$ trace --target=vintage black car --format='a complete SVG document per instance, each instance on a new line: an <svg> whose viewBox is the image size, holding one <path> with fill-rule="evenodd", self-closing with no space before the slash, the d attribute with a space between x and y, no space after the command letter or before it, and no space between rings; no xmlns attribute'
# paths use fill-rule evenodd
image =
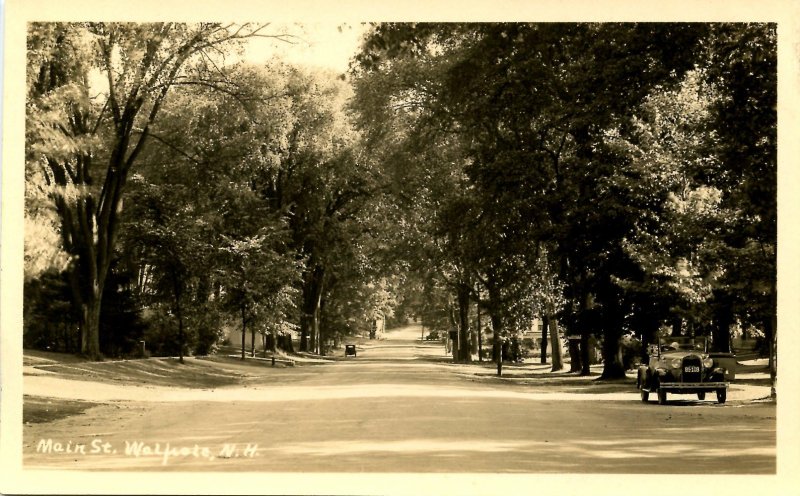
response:
<svg viewBox="0 0 800 496"><path fill-rule="evenodd" d="M649 363L639 367L637 378L637 387L641 392L641 401L648 402L650 392L657 394L659 404L666 404L668 393L679 394L696 394L699 400L704 400L707 392L716 393L717 402L721 404L725 402L729 385L724 379L728 371L708 355L708 341L706 337L669 337L659 339L659 344L648 347L649 355Z"/></svg>

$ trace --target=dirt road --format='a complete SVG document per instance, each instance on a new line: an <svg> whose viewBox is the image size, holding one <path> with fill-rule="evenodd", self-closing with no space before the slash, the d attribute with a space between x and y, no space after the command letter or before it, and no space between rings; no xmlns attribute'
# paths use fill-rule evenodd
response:
<svg viewBox="0 0 800 496"><path fill-rule="evenodd" d="M25 377L25 395L88 400L101 403L82 414L46 423L27 424L24 429L23 461L26 468L92 469L107 470L330 472L706 473L768 474L776 471L775 405L749 401L762 392L744 385L732 390L726 406L679 396L668 406L640 403L633 384L599 384L567 374L552 376L534 366L506 368L507 376L498 380L491 366L448 364L441 345L419 341L419 327L388 334L388 340L361 343L357 358L319 364L264 370L264 374L243 384L207 389L148 387L74 381L52 373Z"/></svg>

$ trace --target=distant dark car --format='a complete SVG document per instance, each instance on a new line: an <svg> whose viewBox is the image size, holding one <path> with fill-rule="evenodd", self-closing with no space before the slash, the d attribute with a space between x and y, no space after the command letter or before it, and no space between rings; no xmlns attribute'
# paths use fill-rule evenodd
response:
<svg viewBox="0 0 800 496"><path fill-rule="evenodd" d="M656 393L660 404L666 404L668 393L679 394L696 394L699 400L704 400L707 392L716 393L717 403L725 403L729 384L725 379L727 371L718 361L708 356L708 341L706 337L670 337L660 339L658 345L651 345L650 350L649 363L639 367L637 378L637 387L641 392L641 400L647 403L650 393Z"/></svg>
<svg viewBox="0 0 800 496"><path fill-rule="evenodd" d="M356 346L354 345L347 344L349 345L345 345L345 356L350 356L357 357Z"/></svg>
<svg viewBox="0 0 800 496"><path fill-rule="evenodd" d="M441 338L438 331L434 330L429 333L425 338L425 340L431 341L438 340Z"/></svg>

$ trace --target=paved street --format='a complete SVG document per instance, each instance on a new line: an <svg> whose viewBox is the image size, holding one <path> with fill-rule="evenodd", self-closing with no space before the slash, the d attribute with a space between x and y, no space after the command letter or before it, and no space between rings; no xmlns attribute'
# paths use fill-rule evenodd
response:
<svg viewBox="0 0 800 496"><path fill-rule="evenodd" d="M633 385L598 385L567 375L536 380L497 379L491 366L449 364L441 344L420 342L418 326L387 334L387 339L360 344L358 358L272 369L258 382L209 390L185 390L90 384L62 379L45 376L25 378L26 395L49 389L51 396L90 399L103 403L79 415L48 423L24 426L24 463L26 467L125 470L200 470L302 472L502 472L535 473L775 473L775 405L741 401L734 393L726 406L677 396L671 405L641 404ZM512 376L528 369L507 369Z"/></svg>

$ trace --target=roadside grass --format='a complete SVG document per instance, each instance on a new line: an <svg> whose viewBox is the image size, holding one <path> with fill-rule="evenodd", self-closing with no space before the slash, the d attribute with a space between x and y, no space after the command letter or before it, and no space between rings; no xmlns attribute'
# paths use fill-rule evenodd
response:
<svg viewBox="0 0 800 496"><path fill-rule="evenodd" d="M276 362L275 366L313 365L314 364L326 363L334 359L338 350L331 350L327 356L321 356L306 352L296 351L292 353L288 353L282 350L278 350L274 355ZM241 364L241 347L230 345L226 345L218 348L216 354L200 357L206 359L216 359L220 358L238 360ZM270 363L273 356L272 352L257 348L255 352L255 356L251 356L250 349L247 348L245 354L246 359L245 362L251 360L255 363L266 361ZM342 354L344 349L342 346L341 352Z"/></svg>
<svg viewBox="0 0 800 496"><path fill-rule="evenodd" d="M201 365L192 360L187 360L182 364L176 359L147 359L116 362L101 362L85 363L78 365L57 365L46 368L65 377L70 376L98 381L128 384L194 388L210 388L235 384L239 382L240 377L214 368Z"/></svg>
<svg viewBox="0 0 800 496"><path fill-rule="evenodd" d="M35 369L57 374L65 378L131 385L143 385L191 388L212 388L239 384L251 374L220 365L216 365L207 361L187 358L182 365L176 358L158 358L97 362L66 359L63 363L56 362L56 357L50 357L48 362L32 365Z"/></svg>
<svg viewBox="0 0 800 496"><path fill-rule="evenodd" d="M24 350L24 374L56 374L65 378L121 385L155 386L194 389L211 389L228 386L247 386L269 382L287 384L303 380L306 374L291 371L295 362L299 365L311 365L331 362L331 356L324 359L313 359L300 354L290 355L278 354L274 368L269 358L259 357L241 360L238 355L222 354L199 357L187 357L182 365L176 358L157 358L96 362L84 360L72 355ZM434 364L439 363L456 369L457 374L472 382L503 384L542 392L587 393L593 394L635 392L635 371L629 371L625 378L611 381L599 380L603 365L593 365L590 376L581 376L567 371L551 372L549 363L504 364L502 377L497 377L495 366L492 362L453 364L448 357L424 357L419 361ZM760 363L749 362L733 383L733 388L769 388L769 375L755 370L763 370ZM390 345L377 345L385 352L383 348Z"/></svg>
<svg viewBox="0 0 800 496"><path fill-rule="evenodd" d="M23 349L23 366L31 366L55 364L70 364L87 362L88 360L79 356L66 353L61 353L37 350L33 349Z"/></svg>
<svg viewBox="0 0 800 496"><path fill-rule="evenodd" d="M482 383L499 383L523 387L529 390L539 392L553 392L583 394L636 393L636 370L628 370L624 378L609 380L600 380L603 364L592 365L590 376L581 376L569 370L569 362L565 361L564 371L550 372L551 365L538 363L504 364L502 377L497 377L495 364L488 362L478 364L479 370L464 368L464 374ZM737 397L752 401L769 393L770 379L765 366L760 359L739 363L735 379L731 383L729 399ZM475 363L468 365L453 364L453 366L474 367Z"/></svg>
<svg viewBox="0 0 800 496"><path fill-rule="evenodd" d="M635 376L628 375L617 380L599 380L603 365L592 365L590 375L582 376L569 371L569 364L565 363L564 371L550 372L551 364L504 364L501 378L496 376L496 365L484 362L480 371L474 374L482 382L499 382L530 388L541 391L556 391L570 393L585 393L594 394L628 392L631 388L631 384L635 384Z"/></svg>
<svg viewBox="0 0 800 496"><path fill-rule="evenodd" d="M52 422L64 418L76 415L82 414L89 409L100 405L100 403L82 401L37 397L25 395L23 401L23 423L27 424Z"/></svg>
<svg viewBox="0 0 800 496"><path fill-rule="evenodd" d="M567 372L561 373L555 373L535 374L523 377L519 376L512 376L509 381L524 386L551 390L556 388L559 392L574 393L584 393L595 394L629 392L636 379L628 377L613 380L599 380L600 374L595 372L588 376L580 376L573 373L566 376Z"/></svg>
<svg viewBox="0 0 800 496"><path fill-rule="evenodd" d="M187 357L182 365L177 358L156 358L125 360L91 361L69 354L24 350L23 364L26 369L25 374L54 374L67 379L90 381L105 384L170 387L196 389L213 389L219 387L251 384L263 382L264 377L280 374L281 383L297 379L279 372L279 369L286 369L285 363L271 367L269 361L248 359L244 361L235 357L215 355L204 357ZM71 400L29 395L23 395L23 424L47 423L82 414L90 409L106 403L78 400Z"/></svg>
<svg viewBox="0 0 800 496"><path fill-rule="evenodd" d="M286 357L280 356L273 367L269 358L251 358L248 353L247 359L243 361L237 356L221 354L197 357L186 357L183 364L176 357L163 357L143 359L91 361L69 354L24 350L23 369L25 375L53 374L68 379L99 382L108 384L169 387L196 389L211 389L228 386L245 385L261 381L268 376L279 375L282 383L292 380L292 373L280 373L293 363L295 357Z"/></svg>

